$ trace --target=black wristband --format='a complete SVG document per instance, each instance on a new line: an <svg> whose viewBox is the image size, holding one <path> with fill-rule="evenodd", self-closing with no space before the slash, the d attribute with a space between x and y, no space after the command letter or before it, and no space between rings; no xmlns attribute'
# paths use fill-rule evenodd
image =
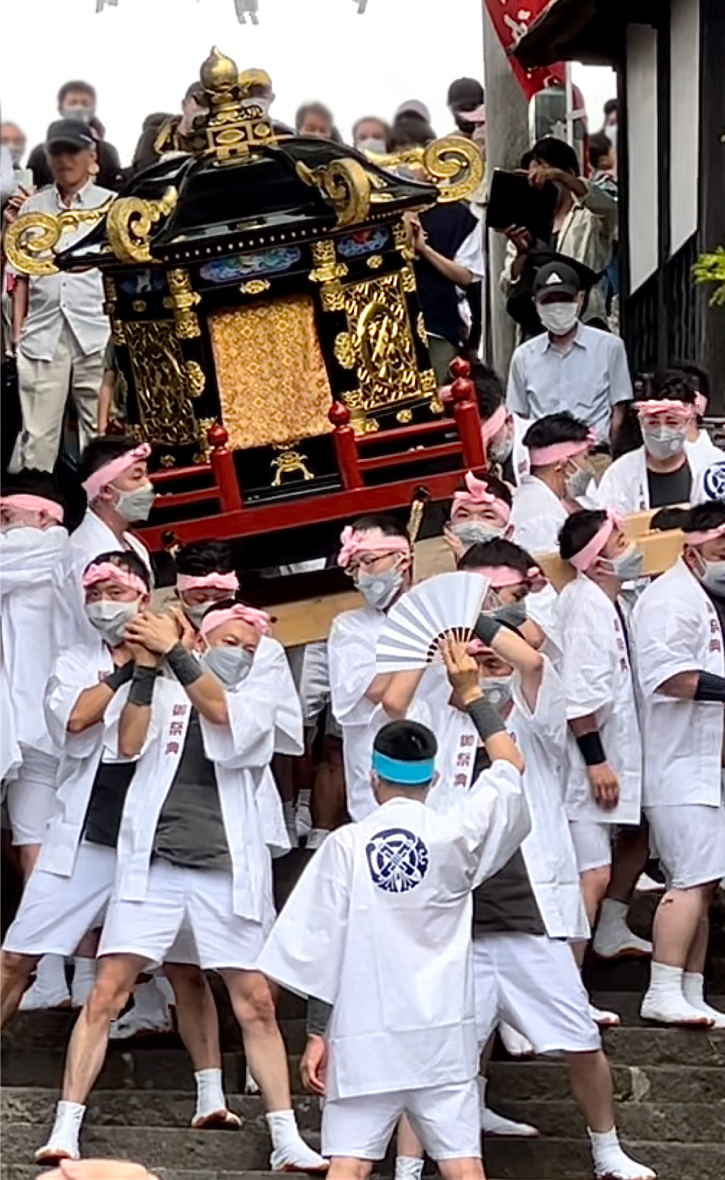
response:
<svg viewBox="0 0 725 1180"><path fill-rule="evenodd" d="M491 615L481 614L478 619L474 629L475 636L486 646L490 646L492 642L502 625L501 620Z"/></svg>
<svg viewBox="0 0 725 1180"><path fill-rule="evenodd" d="M605 763L607 759L602 743L600 735L598 731L593 731L577 737L575 739L585 764L588 767Z"/></svg>
<svg viewBox="0 0 725 1180"><path fill-rule="evenodd" d="M167 662L180 684L185 687L193 683L202 676L202 670L198 661L187 650L179 641L166 656Z"/></svg>
<svg viewBox="0 0 725 1180"><path fill-rule="evenodd" d="M141 707L151 707L155 682L159 673L157 668L136 665L134 670L128 695L128 702Z"/></svg>
<svg viewBox="0 0 725 1180"><path fill-rule="evenodd" d="M482 696L475 699L466 706L466 710L471 718L484 744L489 738L497 733L506 732L506 726L494 706L487 701Z"/></svg>
<svg viewBox="0 0 725 1180"><path fill-rule="evenodd" d="M313 996L309 996L307 1004L306 1027L307 1036L315 1036L324 1037L326 1032L333 1009L333 1006L324 1001Z"/></svg>
<svg viewBox="0 0 725 1180"><path fill-rule="evenodd" d="M134 672L135 663L131 660L115 669L103 682L108 687L115 693L121 686L130 680Z"/></svg>
<svg viewBox="0 0 725 1180"><path fill-rule="evenodd" d="M693 700L700 702L708 702L725 703L725 678L706 671L700 671L696 690Z"/></svg>

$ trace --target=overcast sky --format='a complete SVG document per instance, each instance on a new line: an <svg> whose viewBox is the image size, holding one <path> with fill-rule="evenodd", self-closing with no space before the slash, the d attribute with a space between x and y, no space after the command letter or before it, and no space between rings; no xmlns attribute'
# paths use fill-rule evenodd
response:
<svg viewBox="0 0 725 1180"><path fill-rule="evenodd" d="M124 0L96 15L95 0L18 0L6 6L0 58L2 117L21 123L31 146L43 139L48 124L55 116L58 85L73 77L88 79L98 89L98 115L105 124L108 139L118 147L124 164L130 160L144 117L152 111L177 111L182 95L214 43L235 60L240 68L262 67L271 74L277 96L273 114L291 123L296 109L305 100L318 99L330 106L343 136L348 137L355 118L371 112L390 119L399 102L414 96L427 102L438 135L453 129L444 102L449 81L463 75L483 78L481 0L368 0L368 12L359 16L354 0L259 0L259 26L239 25L232 0ZM574 77L584 91L592 126L599 127L603 101L614 93L614 76L608 69L576 67Z"/></svg>

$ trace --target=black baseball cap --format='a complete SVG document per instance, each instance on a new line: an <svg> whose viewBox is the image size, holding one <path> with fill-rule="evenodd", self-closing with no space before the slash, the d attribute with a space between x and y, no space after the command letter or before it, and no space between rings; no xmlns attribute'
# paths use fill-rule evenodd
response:
<svg viewBox="0 0 725 1180"><path fill-rule="evenodd" d="M574 296L582 289L579 277L575 269L564 262L552 261L543 265L537 270L533 286L534 298L543 293L556 292L563 295Z"/></svg>
<svg viewBox="0 0 725 1180"><path fill-rule="evenodd" d="M88 124L78 119L61 119L54 122L49 126L46 138L46 148L50 149L54 147L69 147L75 150L89 149L95 146L95 141Z"/></svg>
<svg viewBox="0 0 725 1180"><path fill-rule="evenodd" d="M484 89L480 82L474 79L464 77L454 81L450 86L448 91L447 104L451 109L462 111L475 109L484 103Z"/></svg>

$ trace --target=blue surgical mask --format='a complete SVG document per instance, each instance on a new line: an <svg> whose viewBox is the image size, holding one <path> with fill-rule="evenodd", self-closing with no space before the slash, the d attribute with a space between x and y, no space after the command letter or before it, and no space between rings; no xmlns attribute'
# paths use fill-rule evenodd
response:
<svg viewBox="0 0 725 1180"><path fill-rule="evenodd" d="M633 545L615 558L604 559L607 563L613 576L623 581L635 581L640 577L644 560L644 552L640 547Z"/></svg>
<svg viewBox="0 0 725 1180"><path fill-rule="evenodd" d="M698 576L703 585L713 593L718 596L725 596L725 561L708 561L703 558L704 565L704 569Z"/></svg>
<svg viewBox="0 0 725 1180"><path fill-rule="evenodd" d="M234 689L246 679L251 671L254 658L252 653L243 648L232 646L221 646L208 648L201 657L201 663L206 670L216 677L226 689Z"/></svg>

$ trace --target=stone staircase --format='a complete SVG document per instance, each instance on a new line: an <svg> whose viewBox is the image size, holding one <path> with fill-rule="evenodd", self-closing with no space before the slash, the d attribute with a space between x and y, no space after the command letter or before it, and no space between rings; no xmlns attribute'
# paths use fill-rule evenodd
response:
<svg viewBox="0 0 725 1180"><path fill-rule="evenodd" d="M646 981L648 964L635 960L608 965L590 964L586 972L597 1004L620 1011L625 1025L605 1032L605 1044L614 1069L618 1123L622 1139L633 1154L658 1171L661 1180L723 1180L725 1176L725 1032L644 1027L638 1017L639 998ZM243 1094L245 1072L239 1034L225 1001L220 1004L226 1085L231 1107L245 1120L241 1132L189 1130L193 1107L193 1076L189 1060L177 1037L150 1037L113 1046L90 1104L83 1138L84 1154L138 1159L166 1180L267 1180L269 1146L260 1098ZM489 1092L492 1106L505 1115L537 1125L543 1134L539 1140L484 1140L487 1175L496 1180L591 1180L592 1172L583 1123L571 1099L565 1066L558 1060L511 1061L502 1054L493 1062ZM38 1174L32 1154L49 1130L60 1083L65 1046L74 1017L70 1012L17 1016L4 1035L2 1051L2 1180L28 1180ZM280 1013L295 1083L304 1042L303 1008L298 1000L284 996ZM709 977L711 991L725 1002L725 911L722 907L714 930ZM310 1142L318 1142L319 1111L317 1102L296 1084L295 1104L301 1128ZM630 920L639 933L646 933L654 899L638 897ZM389 1161L381 1167L380 1176L392 1175Z"/></svg>

